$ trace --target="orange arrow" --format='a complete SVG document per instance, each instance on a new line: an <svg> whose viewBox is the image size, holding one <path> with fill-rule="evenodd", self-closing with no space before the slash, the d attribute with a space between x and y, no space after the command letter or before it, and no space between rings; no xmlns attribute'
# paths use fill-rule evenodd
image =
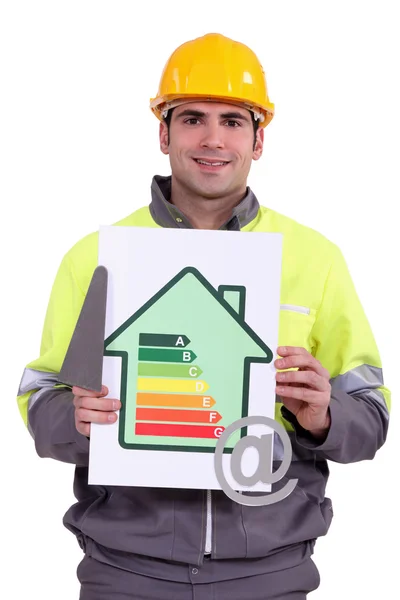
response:
<svg viewBox="0 0 400 600"><path fill-rule="evenodd" d="M194 408L212 408L216 402L211 396L197 395L175 394L140 393L137 393L137 405L142 406L170 406Z"/></svg>
<svg viewBox="0 0 400 600"><path fill-rule="evenodd" d="M166 409L138 408L136 410L136 421L143 421L186 422L193 422L213 424L217 423L221 420L222 416L216 411L192 410Z"/></svg>

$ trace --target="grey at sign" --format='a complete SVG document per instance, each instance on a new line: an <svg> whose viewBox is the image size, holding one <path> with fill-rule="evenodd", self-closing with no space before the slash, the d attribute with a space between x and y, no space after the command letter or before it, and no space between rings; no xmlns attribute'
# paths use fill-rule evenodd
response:
<svg viewBox="0 0 400 600"><path fill-rule="evenodd" d="M232 489L228 483L223 471L223 450L230 436L237 430L250 425L264 425L277 432L282 441L284 450L282 463L275 473L271 471L272 459L272 434L267 434L260 437L249 435L239 440L234 447L231 457L231 468L232 476L239 485L252 486L258 481L268 484L276 483L285 475L289 468L292 457L292 451L290 439L286 431L282 425L273 419L265 416L249 416L237 420L229 425L220 436L216 445L214 460L215 473L219 484L227 496L238 503L249 506L271 505L285 498L292 492L299 480L295 479L289 480L284 487L274 493L256 496L246 496ZM241 470L241 461L244 451L249 447L254 447L258 450L259 462L256 472L250 476L245 476Z"/></svg>

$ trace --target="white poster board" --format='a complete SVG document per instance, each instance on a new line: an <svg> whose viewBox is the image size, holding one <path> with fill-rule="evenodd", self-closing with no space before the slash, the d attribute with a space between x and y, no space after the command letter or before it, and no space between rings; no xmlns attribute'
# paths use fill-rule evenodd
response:
<svg viewBox="0 0 400 600"><path fill-rule="evenodd" d="M100 228L98 263L108 270L108 285L103 382L109 389L109 397L121 399L122 405L116 424L91 426L89 484L210 489L221 489L214 471L214 450L220 434L230 424L242 417L256 415L274 418L275 404L275 359L278 340L282 243L282 234L268 233L108 226ZM223 466L227 481L235 490L270 491L270 485L260 482L250 488L238 484L231 476L229 465L234 446L244 433L260 436L269 432L265 425L253 425L235 432L227 441L223 456ZM258 466L258 454L252 447L243 453L242 472L251 476Z"/></svg>

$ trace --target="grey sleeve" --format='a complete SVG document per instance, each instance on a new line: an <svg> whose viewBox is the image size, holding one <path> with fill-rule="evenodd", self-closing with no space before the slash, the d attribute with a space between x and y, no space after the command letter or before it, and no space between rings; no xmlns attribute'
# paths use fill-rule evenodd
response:
<svg viewBox="0 0 400 600"><path fill-rule="evenodd" d="M81 466L88 466L89 456L89 439L77 431L75 424L73 397L72 392L63 388L50 388L40 394L41 395L28 410L28 424L30 431L33 436L37 453L40 457L49 458Z"/></svg>
<svg viewBox="0 0 400 600"><path fill-rule="evenodd" d="M389 416L384 403L380 398L378 390L363 390L358 393L350 394L340 390L332 388L331 399L329 406L331 424L326 437L323 441L317 440L306 430L299 425L295 416L283 406L281 410L283 417L292 424L295 430L295 442L305 448L312 450L318 458L329 460L340 463L351 463L359 461L373 459L377 451L386 441L389 423Z"/></svg>

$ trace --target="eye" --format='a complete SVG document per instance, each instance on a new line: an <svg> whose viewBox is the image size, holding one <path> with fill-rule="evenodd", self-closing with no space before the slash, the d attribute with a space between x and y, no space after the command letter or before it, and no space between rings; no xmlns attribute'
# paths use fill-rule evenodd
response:
<svg viewBox="0 0 400 600"><path fill-rule="evenodd" d="M225 123L229 124L229 127L240 127L240 126L239 122L231 119L232 120L229 120Z"/></svg>
<svg viewBox="0 0 400 600"><path fill-rule="evenodd" d="M200 121L199 120L197 117L192 117L190 118L185 120L184 123L193 124L195 124Z"/></svg>

